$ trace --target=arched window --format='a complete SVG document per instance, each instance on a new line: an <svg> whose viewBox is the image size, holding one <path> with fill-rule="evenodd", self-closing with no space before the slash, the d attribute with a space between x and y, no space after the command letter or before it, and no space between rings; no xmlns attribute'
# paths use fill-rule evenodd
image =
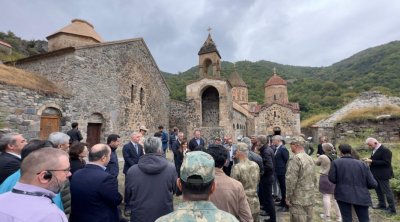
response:
<svg viewBox="0 0 400 222"><path fill-rule="evenodd" d="M274 93L274 101L278 100L277 99L276 95Z"/></svg>

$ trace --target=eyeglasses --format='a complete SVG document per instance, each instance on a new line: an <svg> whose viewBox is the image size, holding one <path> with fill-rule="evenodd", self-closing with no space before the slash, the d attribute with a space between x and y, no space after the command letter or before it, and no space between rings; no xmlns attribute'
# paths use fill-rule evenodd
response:
<svg viewBox="0 0 400 222"><path fill-rule="evenodd" d="M72 167L70 167L66 169L54 170L46 170L49 171L64 171L66 173L70 172L71 168Z"/></svg>
<svg viewBox="0 0 400 222"><path fill-rule="evenodd" d="M39 175L41 172L46 171L64 171L65 174L68 174L70 172L71 168L69 167L66 169L58 169L44 170L36 174Z"/></svg>

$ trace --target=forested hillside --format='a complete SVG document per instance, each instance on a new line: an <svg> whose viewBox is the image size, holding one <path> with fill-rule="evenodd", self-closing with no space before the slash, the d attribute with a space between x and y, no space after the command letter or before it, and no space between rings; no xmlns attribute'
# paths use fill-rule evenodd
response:
<svg viewBox="0 0 400 222"><path fill-rule="evenodd" d="M9 44L13 47L12 54L10 55L3 53L0 50L0 61L11 61L30 56L42 53L47 52L47 42L42 40L24 40L19 37L16 36L13 32L9 31L7 33L1 32L0 33L0 40L5 42Z"/></svg>
<svg viewBox="0 0 400 222"><path fill-rule="evenodd" d="M245 61L236 62L236 68L238 72L249 87L249 101L263 102L265 81L272 76L272 70L275 66L279 75L289 81L288 85L289 97L291 101L300 103L302 114L302 119L321 113L330 113L339 108L357 96L360 92L372 90L378 90L386 94L395 95L400 96L400 41L395 41L387 44L367 49L356 54L329 67L306 67L283 65L267 61L259 61L255 62ZM185 87L187 83L198 79L198 68L197 66L176 75L164 73L171 90L172 99L185 100ZM227 62L221 62L222 68L221 75L228 79L233 70L233 63Z"/></svg>
<svg viewBox="0 0 400 222"><path fill-rule="evenodd" d="M279 75L288 81L289 100L293 102L299 102L302 113L301 117L304 119L316 114L327 113L331 113L351 100L361 92L371 90L378 90L385 94L400 96L400 41L394 41L383 45L367 49L328 67L305 67L285 65L280 64L263 60L255 62L247 61L240 61L236 62L236 68L238 72L249 87L249 101L256 101L261 104L264 99L264 82L271 77L273 68L275 67ZM0 54L0 61L10 61L37 54L47 52L47 42L40 40L23 40L10 31L6 33L0 32L0 40L5 41L14 47L12 55ZM185 85L198 79L198 67L196 66L182 73L174 74L163 72L171 91L171 98L184 101L186 97L185 92ZM233 71L234 67L233 63L226 61L221 63L222 69L221 74L223 78L227 79Z"/></svg>

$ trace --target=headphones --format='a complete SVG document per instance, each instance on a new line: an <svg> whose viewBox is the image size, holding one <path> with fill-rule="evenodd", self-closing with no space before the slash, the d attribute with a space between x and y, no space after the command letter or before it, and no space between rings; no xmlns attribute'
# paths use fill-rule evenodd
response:
<svg viewBox="0 0 400 222"><path fill-rule="evenodd" d="M51 172L49 171L45 171L43 178L46 180L51 180L53 176Z"/></svg>

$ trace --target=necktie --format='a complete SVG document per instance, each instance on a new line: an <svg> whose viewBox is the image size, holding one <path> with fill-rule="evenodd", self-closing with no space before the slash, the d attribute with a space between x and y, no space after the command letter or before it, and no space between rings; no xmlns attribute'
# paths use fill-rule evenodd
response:
<svg viewBox="0 0 400 222"><path fill-rule="evenodd" d="M139 154L137 144L134 144L135 149L137 153L138 154Z"/></svg>

